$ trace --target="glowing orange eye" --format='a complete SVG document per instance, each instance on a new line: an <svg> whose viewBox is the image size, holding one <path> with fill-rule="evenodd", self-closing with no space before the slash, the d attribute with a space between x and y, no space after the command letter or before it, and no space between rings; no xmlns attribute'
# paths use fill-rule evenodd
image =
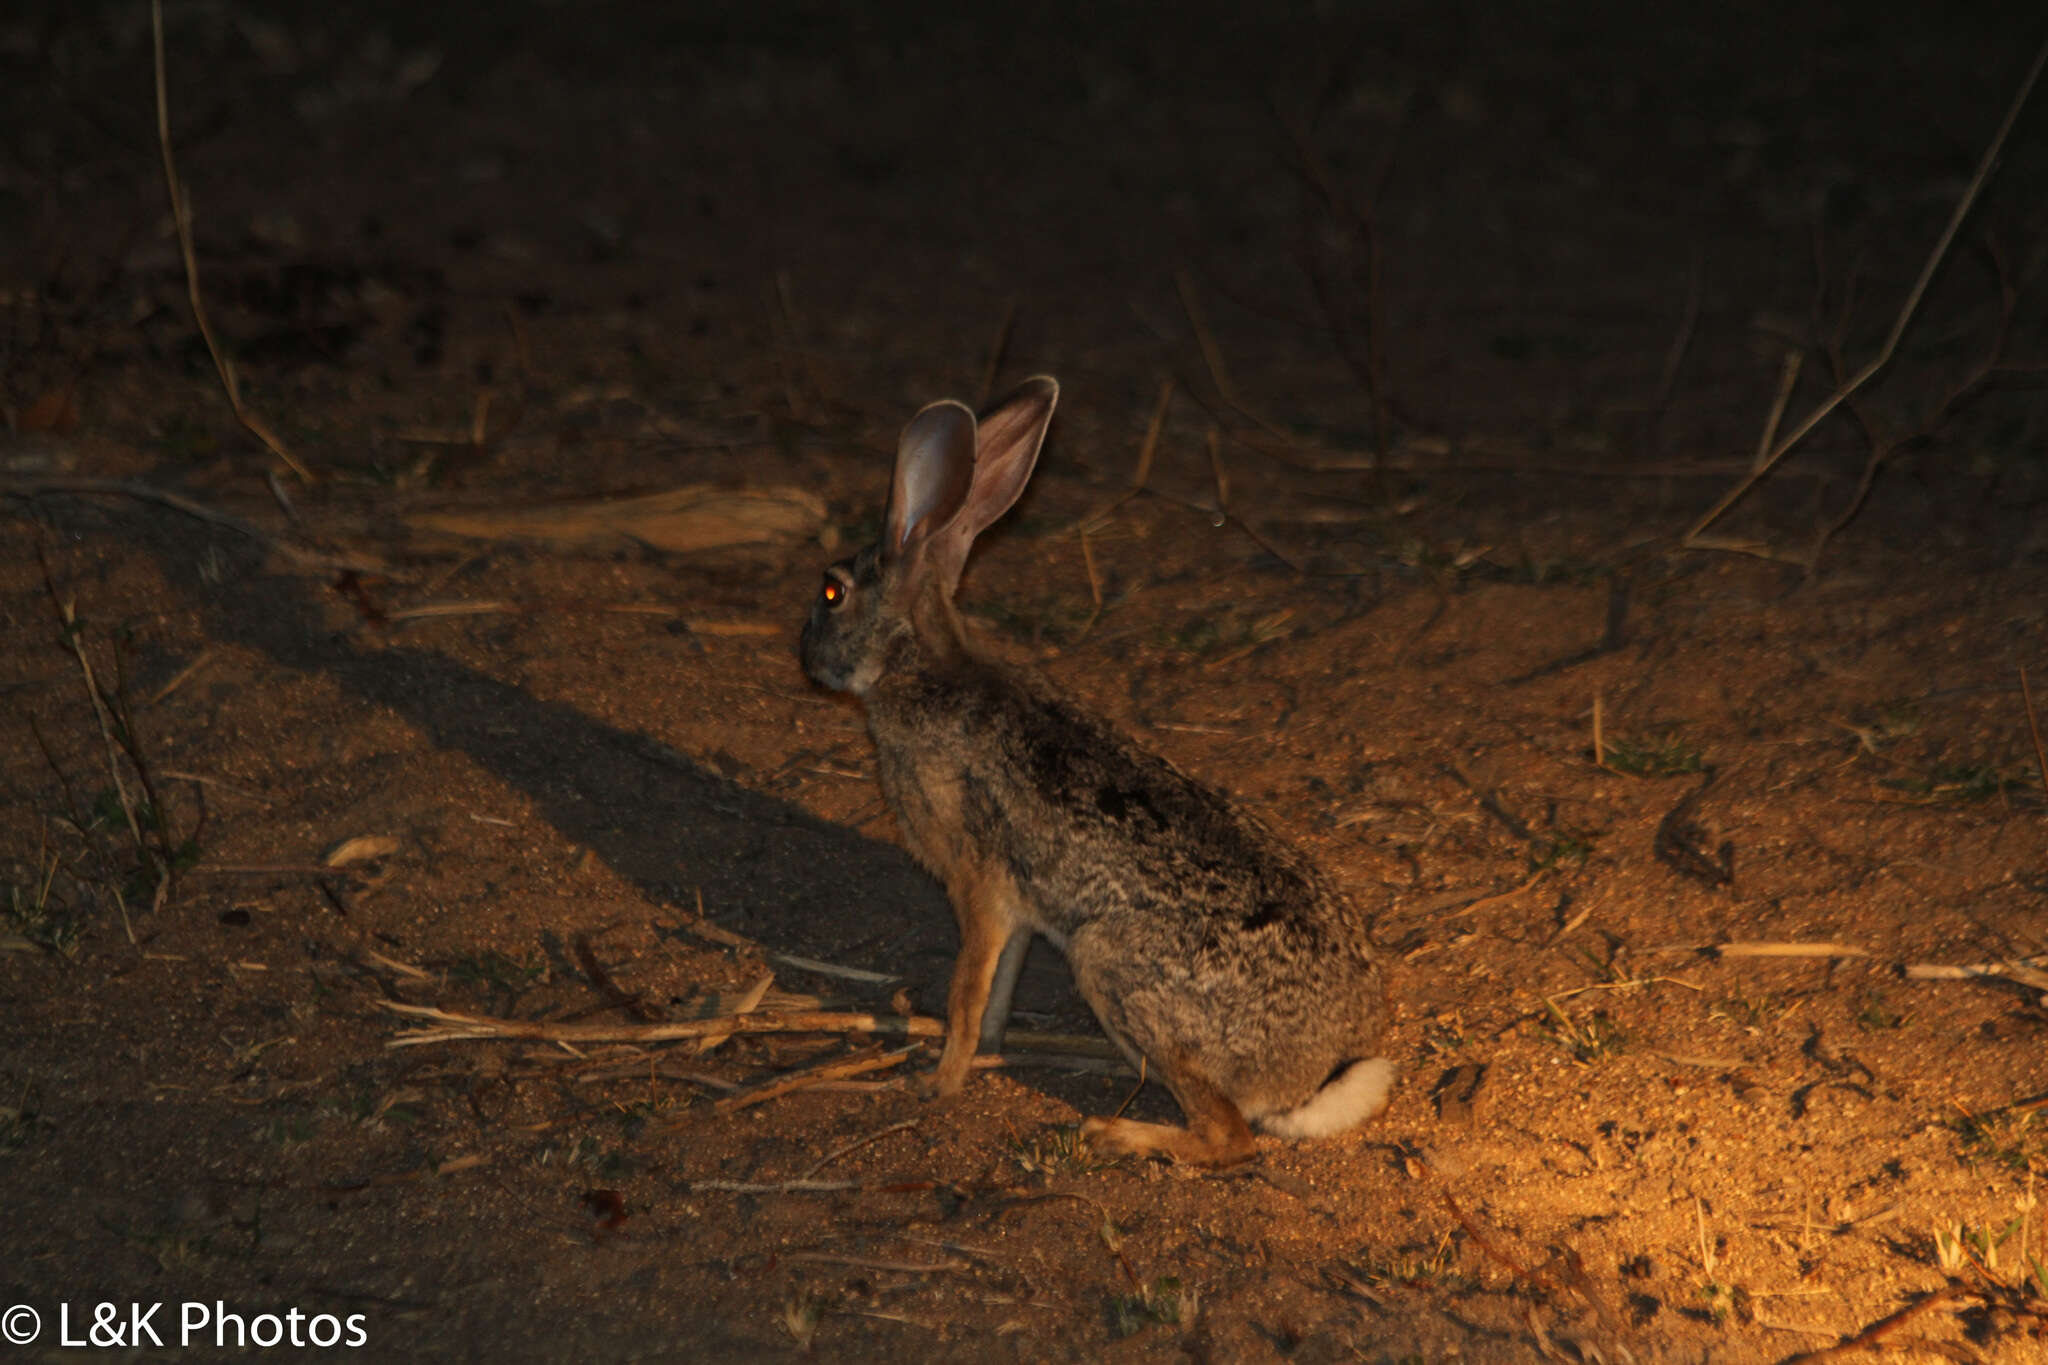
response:
<svg viewBox="0 0 2048 1365"><path fill-rule="evenodd" d="M842 605L847 595L847 588L839 579L828 575L825 579L822 588L822 601L828 607L835 608Z"/></svg>

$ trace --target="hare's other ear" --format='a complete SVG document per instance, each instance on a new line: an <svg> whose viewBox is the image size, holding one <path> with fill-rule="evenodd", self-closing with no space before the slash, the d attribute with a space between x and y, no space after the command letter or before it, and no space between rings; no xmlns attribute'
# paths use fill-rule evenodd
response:
<svg viewBox="0 0 2048 1365"><path fill-rule="evenodd" d="M885 559L907 558L955 519L970 491L974 471L976 424L972 413L958 401L946 400L927 405L906 426L899 440L882 546Z"/></svg>
<svg viewBox="0 0 2048 1365"><path fill-rule="evenodd" d="M1058 383L1053 377L1041 375L1027 381L981 418L978 429L972 484L952 534L962 535L970 542L1016 503L1032 473L1058 397Z"/></svg>

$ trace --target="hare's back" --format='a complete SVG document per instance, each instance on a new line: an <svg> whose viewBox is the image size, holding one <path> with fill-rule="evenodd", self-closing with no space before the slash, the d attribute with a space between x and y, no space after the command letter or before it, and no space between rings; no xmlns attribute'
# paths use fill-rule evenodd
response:
<svg viewBox="0 0 2048 1365"><path fill-rule="evenodd" d="M963 793L968 829L1000 860L1053 931L1068 935L1082 923L1103 917L1154 922L1188 952L1214 951L1248 935L1303 953L1364 944L1364 927L1355 911L1306 858L1229 798L1141 747L1099 717L1027 679L994 673L986 695L963 722L980 760L971 764Z"/></svg>

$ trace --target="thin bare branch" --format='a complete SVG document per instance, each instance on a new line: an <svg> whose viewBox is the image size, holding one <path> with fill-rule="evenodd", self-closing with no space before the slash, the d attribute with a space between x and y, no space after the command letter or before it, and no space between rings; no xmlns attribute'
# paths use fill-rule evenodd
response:
<svg viewBox="0 0 2048 1365"><path fill-rule="evenodd" d="M2043 42L1977 168L1928 257L1879 351L1772 447L1768 458L1726 492L1680 538L1685 548L1698 548L1700 535L1738 501L1821 422L1890 363L1933 278L1989 177L2013 126L2031 94L2048 59L2048 42Z"/></svg>

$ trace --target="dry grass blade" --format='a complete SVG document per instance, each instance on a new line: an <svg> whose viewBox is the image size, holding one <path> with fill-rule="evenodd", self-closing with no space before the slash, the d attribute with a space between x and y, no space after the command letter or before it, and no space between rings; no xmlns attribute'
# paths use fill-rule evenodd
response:
<svg viewBox="0 0 2048 1365"><path fill-rule="evenodd" d="M987 403L991 395L996 376L1007 353L1013 328L1017 304L1017 297L1013 295L1008 298L988 354L978 387L977 408Z"/></svg>
<svg viewBox="0 0 2048 1365"><path fill-rule="evenodd" d="M104 691L96 677L82 642L83 625L77 620L73 602L58 595L47 561L43 563L44 584L58 613L61 638L77 662L102 741L112 788L134 844L136 857L146 864L154 879L152 911L161 909L171 889L173 873L166 856L172 844L161 806L152 789L148 773L133 737L132 716L118 716L122 738L115 738L114 696ZM124 750L141 789L144 806L155 813L155 841L146 834L121 764ZM111 882L107 886L117 906L128 943L137 944L125 896L119 886Z"/></svg>
<svg viewBox="0 0 2048 1365"><path fill-rule="evenodd" d="M817 959L777 952L769 954L770 960L789 968L850 981L860 984L879 986L892 985L901 980L901 976L842 965Z"/></svg>
<svg viewBox="0 0 2048 1365"><path fill-rule="evenodd" d="M1448 912L1445 919L1454 919L1505 903L1519 896L1545 878L1551 869L1543 868L1534 872L1518 885L1506 891L1480 897Z"/></svg>
<svg viewBox="0 0 2048 1365"><path fill-rule="evenodd" d="M1707 950L1721 957L1770 957L1803 958L1870 957L1869 951L1854 945L1832 942L1748 941L1732 941L1715 945L1707 945Z"/></svg>
<svg viewBox="0 0 2048 1365"><path fill-rule="evenodd" d="M471 601L427 603L408 608L386 610L384 614L386 620L393 623L411 620L435 619L500 613L515 609L508 601Z"/></svg>
<svg viewBox="0 0 2048 1365"><path fill-rule="evenodd" d="M150 707L162 702L180 688L211 662L215 655L215 649L208 648L201 651L193 661L181 669L167 682L143 701L143 706Z"/></svg>
<svg viewBox="0 0 2048 1365"><path fill-rule="evenodd" d="M909 1119L892 1124L844 1144L825 1155L805 1170L801 1178L806 1179L814 1178L821 1170L854 1151L895 1133L914 1129L920 1123L919 1119Z"/></svg>
<svg viewBox="0 0 2048 1365"><path fill-rule="evenodd" d="M965 1271L972 1268L970 1262L958 1259L929 1263L924 1263L860 1257L833 1253L796 1251L782 1253L781 1260L852 1267L856 1268L916 1274ZM908 1321L890 1316L889 1320Z"/></svg>
<svg viewBox="0 0 2048 1365"><path fill-rule="evenodd" d="M1218 395L1229 408L1276 440L1291 445L1291 438L1272 423L1246 406L1225 364L1220 348L1210 330L1191 281L1185 270L1176 270L1175 282L1184 311L1193 329L1209 375Z"/></svg>
<svg viewBox="0 0 2048 1365"><path fill-rule="evenodd" d="M826 514L817 496L790 485L731 490L708 485L691 485L639 497L593 499L526 508L486 507L414 513L407 521L415 529L475 539L520 539L585 549L605 549L633 543L678 552L798 538L813 533Z"/></svg>
<svg viewBox="0 0 2048 1365"><path fill-rule="evenodd" d="M2019 667L2019 677L2024 707L2037 762L2037 770L2040 776L2044 793L2048 793L2048 749L2044 749L2043 739L2031 693L2026 666L2023 662Z"/></svg>
<svg viewBox="0 0 2048 1365"><path fill-rule="evenodd" d="M170 136L164 36L161 0L150 0L157 132L164 174L183 263L189 301L198 328L234 414L240 424L289 466L304 483L314 482L311 473L283 443L265 421L243 404L232 362L223 355L211 328L201 293L189 213L175 165Z"/></svg>
<svg viewBox="0 0 2048 1365"><path fill-rule="evenodd" d="M777 1182L750 1182L713 1179L684 1182L684 1188L691 1192L716 1192L748 1194L813 1193L838 1193L863 1189L861 1182L845 1181L796 1180Z"/></svg>
<svg viewBox="0 0 2048 1365"><path fill-rule="evenodd" d="M1771 453L1785 412L1803 367L1804 353L1796 350L1788 352L1782 364L1779 384L1750 465L1751 472L1762 472L1773 458Z"/></svg>
<svg viewBox="0 0 2048 1365"><path fill-rule="evenodd" d="M2048 57L2048 41L2037 52L2003 118L1877 353L1819 404L1788 433L1770 447L1767 458L1761 460L1702 515L1680 539L1685 548L1728 548L1699 541L1702 533L1736 503L1817 426L1890 363L1933 278L1986 183L2018 117L2030 97Z"/></svg>
<svg viewBox="0 0 2048 1365"><path fill-rule="evenodd" d="M1372 418L1373 448L1364 468L1375 469L1389 455L1388 406L1382 287L1382 244L1375 220L1377 203L1401 147L1400 137L1388 135L1368 176L1362 203L1340 187L1305 127L1269 96L1267 107L1291 143L1297 171L1319 199L1330 218L1363 256L1362 284L1363 328L1357 327L1341 305L1338 295L1339 281L1311 245L1317 236L1305 222L1302 260L1320 310L1339 355L1365 388ZM1401 97L1393 134L1408 120L1414 106L1411 97ZM1360 273L1355 267L1343 273L1355 278Z"/></svg>
<svg viewBox="0 0 2048 1365"><path fill-rule="evenodd" d="M431 974L417 967L383 955L371 949L364 948L359 950L366 961L375 966L412 980L425 981L433 979Z"/></svg>
<svg viewBox="0 0 2048 1365"><path fill-rule="evenodd" d="M1230 483L1220 450L1220 433L1213 426L1208 435L1206 446L1216 495L1217 511L1224 516L1230 515Z"/></svg>
<svg viewBox="0 0 2048 1365"><path fill-rule="evenodd" d="M757 1012L775 979L773 973L767 973L759 978L733 1002L729 1010L722 1012L740 1015L751 1015ZM708 1034L697 1041L696 1050L699 1054L707 1053L720 1046L731 1037L730 1030Z"/></svg>
<svg viewBox="0 0 2048 1365"><path fill-rule="evenodd" d="M1063 529L1062 534L1078 532L1085 534L1098 528L1109 515L1139 493L1147 489L1158 443L1173 394L1174 382L1170 377L1162 381L1146 432L1138 452L1131 481L1125 490L1105 504Z"/></svg>
<svg viewBox="0 0 2048 1365"><path fill-rule="evenodd" d="M1104 605L1101 577L1094 557L1088 528L1084 526L1079 529L1079 538L1085 571L1089 582L1092 605L1090 615L1077 633L1076 639L1084 638L1099 621Z"/></svg>

